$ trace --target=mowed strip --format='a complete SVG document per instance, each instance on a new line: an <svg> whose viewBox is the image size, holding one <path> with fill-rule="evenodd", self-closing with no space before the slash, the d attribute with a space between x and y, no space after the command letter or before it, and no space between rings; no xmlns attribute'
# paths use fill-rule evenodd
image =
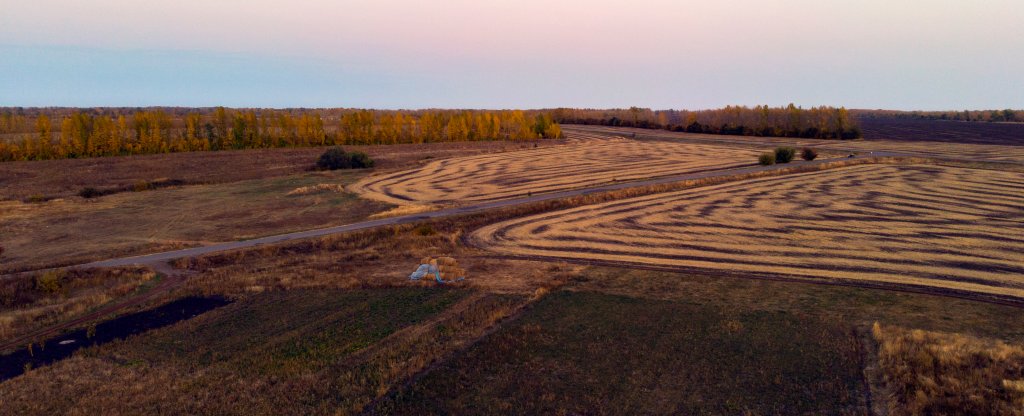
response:
<svg viewBox="0 0 1024 416"><path fill-rule="evenodd" d="M642 129L585 125L567 125L564 129L569 134L589 134L597 136L620 135L667 140L696 141L711 143L747 144L753 146L792 146L796 147L809 146L823 151L848 152L881 152L906 153L929 157L978 161L1024 163L1024 146L968 143L955 143L940 130L934 132L936 141L927 141L928 134L913 130L900 135L898 131L891 132L894 136L923 139L896 139L834 140L799 138L741 136L718 135L686 133L652 129Z"/></svg>
<svg viewBox="0 0 1024 416"><path fill-rule="evenodd" d="M820 172L745 181L610 202L516 219L483 227L470 236L477 245L505 254L606 261L894 283L1024 297L1024 174L1018 173L929 166L890 166L866 165Z"/></svg>
<svg viewBox="0 0 1024 416"><path fill-rule="evenodd" d="M572 137L573 143L563 146L441 160L430 162L420 168L366 178L351 185L349 190L371 199L400 205L465 201L489 201L597 185L620 181L629 181L713 169L720 169L754 164L757 154L756 150L704 144L660 142L645 142L625 139L578 136Z"/></svg>
<svg viewBox="0 0 1024 416"><path fill-rule="evenodd" d="M1024 162L1024 146L1018 146L983 144L955 143L922 141L870 140L866 141L857 140L831 143L817 146L822 149L839 149L855 151L879 151L909 153L938 158L948 158L995 162L1007 162L1020 163Z"/></svg>

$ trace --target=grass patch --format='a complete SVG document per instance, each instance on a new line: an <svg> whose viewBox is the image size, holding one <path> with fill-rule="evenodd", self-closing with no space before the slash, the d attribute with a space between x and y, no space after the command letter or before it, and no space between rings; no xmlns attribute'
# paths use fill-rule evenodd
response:
<svg viewBox="0 0 1024 416"><path fill-rule="evenodd" d="M613 413L618 414L837 414L861 408L864 388L860 375L859 340L848 325L806 315L781 312L735 312L681 302L644 299L588 292L561 291L545 297L524 316L415 383L389 397L373 410L383 414L462 414L466 413L517 414Z"/></svg>
<svg viewBox="0 0 1024 416"><path fill-rule="evenodd" d="M271 291L243 298L231 305L161 330L85 350L73 357L0 384L0 414L63 414L68 412L137 414L151 412L174 414L356 414L393 385L459 349L522 305L524 297L486 294L463 289L404 287L369 289Z"/></svg>
<svg viewBox="0 0 1024 416"><path fill-rule="evenodd" d="M51 201L43 204L29 204L18 201L0 201L0 244L7 248L0 272L27 270L81 263L101 259L175 249L221 241L230 241L354 222L365 219L371 214L388 209L388 205L360 199L351 193L337 192L362 174L353 172L323 172L211 185L201 185L161 189L144 192L124 192L86 201L77 198ZM326 185L328 192L321 192Z"/></svg>
<svg viewBox="0 0 1024 416"><path fill-rule="evenodd" d="M153 362L171 359L178 364L198 368L214 365L223 366L250 376L292 376L317 369L363 349L403 327L420 321L445 309L465 295L467 291L408 287L391 289L344 291L302 291L270 292L239 303L212 320L199 325L164 332L146 341L147 347L139 350L138 358Z"/></svg>
<svg viewBox="0 0 1024 416"><path fill-rule="evenodd" d="M118 299L154 283L157 275L145 268L133 267L111 269L57 270L13 276L0 280L0 339L9 340L26 333L85 313L114 299Z"/></svg>
<svg viewBox="0 0 1024 416"><path fill-rule="evenodd" d="M872 331L873 337L879 345L879 360L885 385L892 393L888 405L889 415L957 414L969 409L973 415L1024 415L1024 348L999 341L956 334L905 329L898 327L883 327L876 323Z"/></svg>

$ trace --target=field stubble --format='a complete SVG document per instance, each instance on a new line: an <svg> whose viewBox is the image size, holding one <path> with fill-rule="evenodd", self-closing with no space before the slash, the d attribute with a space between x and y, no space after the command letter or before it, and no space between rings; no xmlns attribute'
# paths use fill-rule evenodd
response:
<svg viewBox="0 0 1024 416"><path fill-rule="evenodd" d="M697 144L640 141L617 138L602 138L574 135L570 144L566 146L455 158L430 162L419 168L381 175L373 175L356 182L348 188L364 197L397 205L446 203L497 200L624 181L637 180L705 170L723 169L755 164L757 153L754 149Z"/></svg>
<svg viewBox="0 0 1024 416"><path fill-rule="evenodd" d="M605 203L521 218L482 227L469 237L474 244L502 254L548 258L589 259L626 263L900 284L1024 298L1023 238L1024 198L1017 190L1024 186L1024 174L928 166L863 165L814 173L757 179Z"/></svg>

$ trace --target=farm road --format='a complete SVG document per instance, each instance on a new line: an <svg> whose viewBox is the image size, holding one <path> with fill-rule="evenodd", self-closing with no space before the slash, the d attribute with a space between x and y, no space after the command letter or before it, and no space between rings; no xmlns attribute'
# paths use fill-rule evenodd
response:
<svg viewBox="0 0 1024 416"><path fill-rule="evenodd" d="M392 217L312 230L289 233L248 240L221 243L204 246L145 255L112 259L83 264L75 267L116 267L136 264L143 265L154 265L180 258L197 256L233 250L362 230L385 226L398 225L426 220L480 212L488 210L544 201L632 188L725 176L740 175L784 169L796 166L813 166L844 160L872 158L887 155L879 154L853 156L852 158L826 159L788 164L765 166L756 165L736 168L703 171L655 178L637 181L615 183L592 187L541 194L443 209L429 212Z"/></svg>
<svg viewBox="0 0 1024 416"><path fill-rule="evenodd" d="M170 292L185 282L187 271L173 269L168 263L172 260L227 251L369 229L378 227L413 223L424 220L448 217L537 202L631 188L685 181L772 171L798 166L814 166L843 160L868 159L883 157L921 157L935 159L934 156L909 153L879 151L856 154L846 158L821 159L809 162L797 161L790 164L765 166L755 165L742 167L711 170L659 177L637 181L619 182L597 186L520 197L443 209L435 211L360 222L338 226L270 236L248 240L221 243L204 246L137 256L103 260L70 267L88 268L93 267L114 267L130 265L147 265L166 277L159 285L144 292L118 301L79 318L7 341L0 344L0 351L23 344L29 340L40 340L71 327L101 320L113 314L155 298L160 294Z"/></svg>

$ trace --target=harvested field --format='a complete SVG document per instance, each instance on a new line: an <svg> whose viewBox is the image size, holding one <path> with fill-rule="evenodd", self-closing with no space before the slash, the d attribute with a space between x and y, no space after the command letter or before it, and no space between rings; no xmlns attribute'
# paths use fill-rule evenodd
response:
<svg viewBox="0 0 1024 416"><path fill-rule="evenodd" d="M468 201L489 201L596 185L619 181L628 181L705 170L720 169L753 164L758 153L754 150L701 144L654 142L576 136L577 140L565 147L537 149L434 161L416 169L368 177L350 186L350 190L371 199L400 205Z"/></svg>
<svg viewBox="0 0 1024 416"><path fill-rule="evenodd" d="M648 129L625 127L618 127L594 125L564 125L563 130L570 140L581 136L588 137L594 136L613 137L629 137L641 140L658 140L675 141L682 139L692 142L715 144L750 146L756 146L760 148L771 146L814 146L820 144L833 143L837 140L757 136L745 136L697 133L676 132L659 129Z"/></svg>
<svg viewBox="0 0 1024 416"><path fill-rule="evenodd" d="M865 165L815 173L751 180L611 202L521 218L484 227L471 234L471 242L496 252L527 257L564 258L751 273L796 276L918 286L1024 298L1024 193L1024 174L1017 173L927 166L889 166Z"/></svg>
<svg viewBox="0 0 1024 416"><path fill-rule="evenodd" d="M860 140L856 141L837 142L820 145L816 148L825 149L840 149L858 152L878 151L906 153L913 153L918 155L939 158L950 158L974 161L1007 162L1024 163L1024 146L986 145L959 143L948 143L917 141L887 141L875 140L865 141Z"/></svg>
<svg viewBox="0 0 1024 416"><path fill-rule="evenodd" d="M310 170L325 147L289 148L177 153L169 154L0 163L0 200L18 200L36 196L50 198L76 195L82 188L91 187L99 189L130 188L141 181L151 181L167 178L187 184L213 184L298 174ZM378 170L409 168L427 159L495 152L537 146L548 146L562 144L564 140L546 140L530 144L502 141L411 144L364 146L345 146L346 150L363 151L374 159Z"/></svg>
<svg viewBox="0 0 1024 416"><path fill-rule="evenodd" d="M1004 145L1024 145L1024 123L999 123L938 120L919 120L911 119L858 117L857 121L860 125L865 139L872 140L919 141Z"/></svg>
<svg viewBox="0 0 1024 416"><path fill-rule="evenodd" d="M868 136L863 140L829 140L696 134L655 130L597 126L566 126L565 130L568 137L572 138L576 135L634 136L639 139L681 142L757 146L808 146L827 151L831 150L838 153L851 152L889 152L914 153L923 156L979 161L1024 163L1024 138L1016 139L1003 139L987 141L965 136L942 137L937 135L933 141L929 135L923 133L918 135ZM982 125L991 123L970 123ZM962 141L953 140L962 137Z"/></svg>

